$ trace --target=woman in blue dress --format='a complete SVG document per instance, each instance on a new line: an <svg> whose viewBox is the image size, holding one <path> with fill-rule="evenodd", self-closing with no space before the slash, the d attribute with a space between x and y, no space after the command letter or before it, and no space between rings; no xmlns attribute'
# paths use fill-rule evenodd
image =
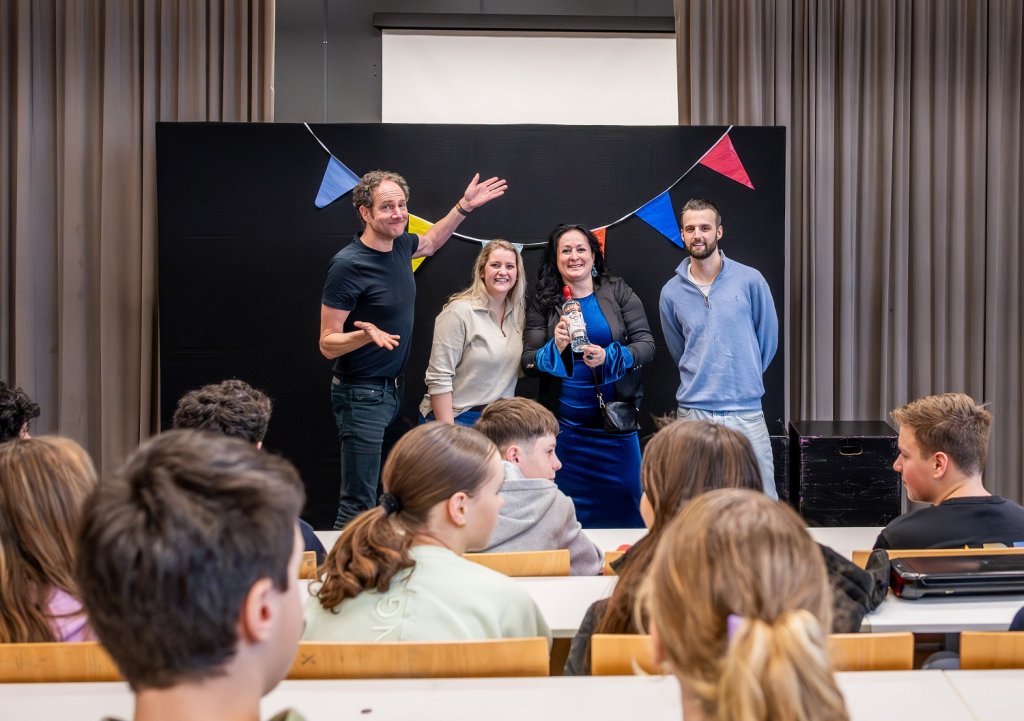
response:
<svg viewBox="0 0 1024 721"><path fill-rule="evenodd" d="M611 434L604 431L595 385L595 377L605 401L627 401L638 407L642 396L641 367L654 359L655 344L641 301L623 280L607 273L604 256L596 237L583 226L562 224L550 234L533 300L526 316L522 368L527 375L540 376L539 400L559 418L558 455L564 464L555 479L560 489L574 500L578 519L585 528L622 528L643 526L639 510L640 490L640 451L637 433ZM563 291L566 285L581 305L590 343L581 353L572 353L566 318L562 316Z"/></svg>

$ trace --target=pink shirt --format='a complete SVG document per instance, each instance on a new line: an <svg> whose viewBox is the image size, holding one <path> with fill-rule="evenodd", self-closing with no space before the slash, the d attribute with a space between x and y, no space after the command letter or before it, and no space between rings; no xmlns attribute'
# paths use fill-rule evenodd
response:
<svg viewBox="0 0 1024 721"><path fill-rule="evenodd" d="M71 595L60 589L54 588L48 601L48 609L52 618L51 622L56 641L78 641L95 640L88 624L88 620L80 602Z"/></svg>

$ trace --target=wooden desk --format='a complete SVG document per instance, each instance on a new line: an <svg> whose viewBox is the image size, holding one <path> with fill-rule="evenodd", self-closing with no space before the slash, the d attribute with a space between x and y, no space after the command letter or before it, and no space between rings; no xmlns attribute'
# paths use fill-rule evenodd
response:
<svg viewBox="0 0 1024 721"><path fill-rule="evenodd" d="M265 719L285 708L294 708L308 721L334 721L365 718L374 721L476 721L485 716L489 721L564 720L577 718L614 721L634 717L641 708L649 721L679 721L682 715L677 681L672 677L648 677L477 679L330 681L284 681L261 702L261 717ZM34 721L69 718L98 719L108 716L131 720L134 703L126 683L24 684L0 685L0 721Z"/></svg>
<svg viewBox="0 0 1024 721"><path fill-rule="evenodd" d="M513 579L525 587L539 607L552 632L553 638L570 638L574 636L588 608L593 602L609 595L614 587L617 577L605 577L571 576L569 577L518 578Z"/></svg>
<svg viewBox="0 0 1024 721"><path fill-rule="evenodd" d="M882 527L834 527L832 528L808 528L809 533L818 542L829 546L847 558L851 558L853 549L871 549ZM646 529L584 529L584 533L603 551L617 550L621 545L635 543L647 533ZM328 551L332 548L341 532L337 531L316 531L317 536Z"/></svg>
<svg viewBox="0 0 1024 721"><path fill-rule="evenodd" d="M872 548L882 527L808 527L808 532L816 542L830 547L841 555L848 559L852 559L853 551Z"/></svg>
<svg viewBox="0 0 1024 721"><path fill-rule="evenodd" d="M326 530L324 531L315 531L315 534L322 544L327 552L330 552L342 531Z"/></svg>
<svg viewBox="0 0 1024 721"><path fill-rule="evenodd" d="M875 632L908 631L919 633L958 633L965 630L986 631L1006 631L1016 612L1024 606L1024 595L1001 595L947 598L928 598L911 601L897 598L890 590L888 597L880 606L865 617L861 630Z"/></svg>
<svg viewBox="0 0 1024 721"><path fill-rule="evenodd" d="M584 533L603 551L615 550L622 544L633 544L647 533L647 529L639 528L637 529L584 529ZM315 531L316 535L327 550L331 549L340 535L340 531ZM870 543L874 542L873 536Z"/></svg>
<svg viewBox="0 0 1024 721"><path fill-rule="evenodd" d="M673 676L629 677L570 677L507 679L460 679L376 681L284 681L261 703L261 716L265 719L284 708L293 708L310 721L333 721L364 718L376 721L476 721L484 715L489 721L563 721L580 717L592 721L619 721L637 716L638 712L651 721L678 721L682 718L678 686ZM913 716L935 721L971 721L974 717L956 692L960 685L993 683L1005 700L1011 701L1010 684L1024 681L1024 671L1012 672L1016 677L1003 678L1003 671L956 672L980 675L980 679L966 679L955 688L948 675L938 671L918 672L865 672L836 674L854 721L875 721L901 717L913 698ZM107 715L130 720L134 703L126 683L84 684L0 684L0 721L33 721L68 718L99 719ZM976 718L1001 719L1011 717L980 715Z"/></svg>
<svg viewBox="0 0 1024 721"><path fill-rule="evenodd" d="M977 671L965 670L945 672L946 677L975 718L987 721L1019 721L1023 715L1021 709L1021 690L1024 686L1024 670L991 670Z"/></svg>
<svg viewBox="0 0 1024 721"><path fill-rule="evenodd" d="M635 528L633 529L583 529L584 532L601 551L616 551L620 546L634 544L648 533L646 528Z"/></svg>
<svg viewBox="0 0 1024 721"><path fill-rule="evenodd" d="M837 682L845 697L851 721L870 721L897 720L903 718L926 719L930 721L975 721L966 705L961 699L942 671L861 671L836 673Z"/></svg>

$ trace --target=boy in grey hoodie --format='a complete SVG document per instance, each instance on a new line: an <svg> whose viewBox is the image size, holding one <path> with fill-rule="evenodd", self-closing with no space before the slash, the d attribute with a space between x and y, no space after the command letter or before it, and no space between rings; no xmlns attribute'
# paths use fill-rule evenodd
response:
<svg viewBox="0 0 1024 721"><path fill-rule="evenodd" d="M494 401L485 408L474 428L491 439L497 446L505 466L505 480L500 493L504 500L497 524L485 552L533 551L567 549L570 553L572 575L599 575L603 567L603 553L584 533L576 517L574 504L554 483L555 474L561 465L556 453L558 422L553 414L537 402L520 397Z"/></svg>

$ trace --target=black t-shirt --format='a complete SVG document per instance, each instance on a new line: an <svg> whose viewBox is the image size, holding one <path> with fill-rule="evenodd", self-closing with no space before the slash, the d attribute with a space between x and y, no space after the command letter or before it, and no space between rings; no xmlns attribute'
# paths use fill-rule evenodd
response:
<svg viewBox="0 0 1024 721"><path fill-rule="evenodd" d="M910 549L979 547L986 543L1001 543L1011 546L1016 542L1024 542L1024 507L998 496L951 498L938 505L920 509L896 518L879 534L874 547L889 549Z"/></svg>
<svg viewBox="0 0 1024 721"><path fill-rule="evenodd" d="M412 256L418 248L419 236L405 233L394 240L393 249L387 252L378 251L365 246L358 235L332 258L328 269L321 302L330 308L351 311L342 329L346 332L357 330L353 324L357 321L370 322L383 331L401 336L398 347L390 351L369 343L336 359L332 368L336 375L395 377L403 372L411 346L416 288L411 264Z"/></svg>

